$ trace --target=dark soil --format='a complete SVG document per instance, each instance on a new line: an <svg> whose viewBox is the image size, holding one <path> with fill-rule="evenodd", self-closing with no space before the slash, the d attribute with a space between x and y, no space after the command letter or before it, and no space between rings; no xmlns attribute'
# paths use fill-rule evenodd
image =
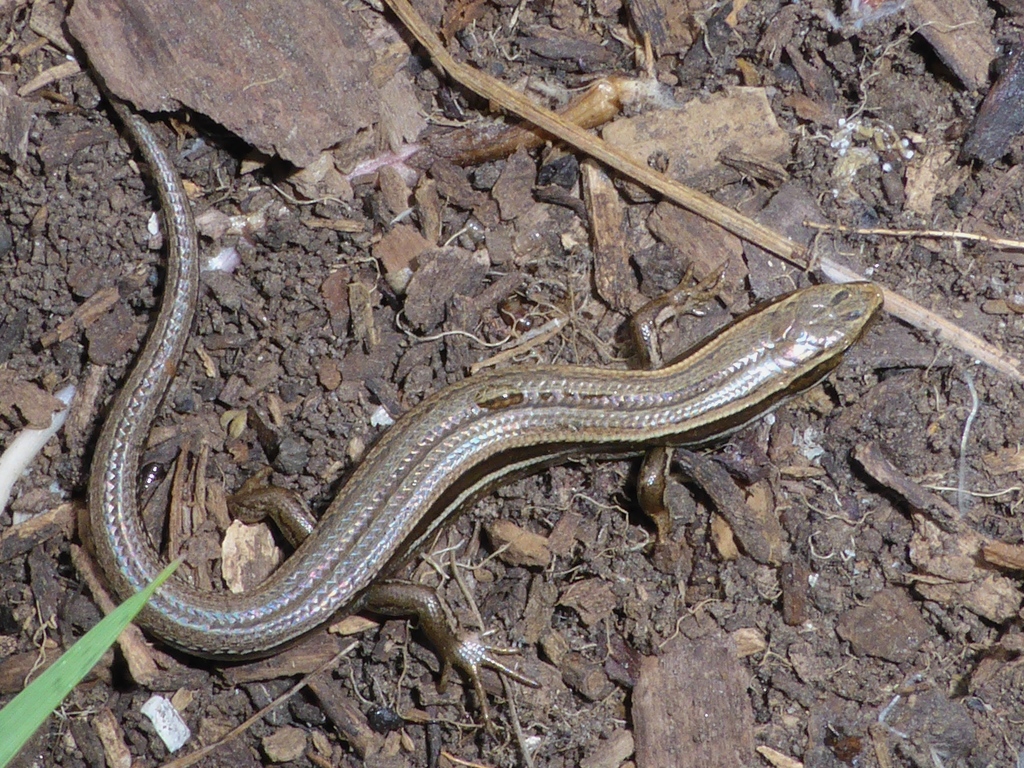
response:
<svg viewBox="0 0 1024 768"><path fill-rule="evenodd" d="M1020 465L996 460L1018 452L1024 433L1023 387L886 316L828 381L710 453L734 468L750 503L779 518L789 544L784 564L761 564L731 547L706 492L681 485L675 544L660 542L635 502L636 461L586 461L559 466L500 488L474 506L437 543L432 561L404 574L434 584L454 553L497 645L519 645L523 667L545 684L539 691L512 685L522 729L536 766L620 765L632 752L611 756L638 716L632 698L640 656L657 656L670 638L739 646L746 687L735 706L753 714L753 741L810 766L1011 766L1024 754L1024 646L1019 609L1021 572L984 564L962 582L932 571L920 548L937 541L951 553L969 535L1020 546L1024 537ZM251 218L244 233L203 239L208 253L234 245L243 262L233 274L207 273L194 333L144 460L174 477L176 463L205 461L206 498L224 499L264 464L319 511L383 428L370 423L380 406L396 417L427 394L461 378L511 331L504 308L536 319L569 318L561 333L514 359L624 367L632 356L625 317L595 295L587 223L572 207L529 199L528 213L482 223L456 200L442 207L442 243L455 236L463 266L425 278L404 297L389 285L369 250L393 225L376 183L356 184L354 202L296 206L274 190L271 170L240 173L245 150L206 125L177 137L167 123L155 125L191 190L195 209ZM45 512L67 501L84 506L92 448L108 400L125 377L154 313L163 279L163 243L147 231L154 195L91 81L83 74L54 83L47 99L37 96L27 161L0 165L0 375L50 393L71 382L80 388L69 423L35 463L0 522L6 532L15 512ZM839 34L812 7L749 4L730 28L718 10L690 51L662 55L656 71L682 102L757 78L795 149L785 170L828 221L855 226L970 230L1007 238L1024 238L1024 140L994 164L948 163L963 175L933 204L929 219L906 211L901 193L910 160L885 173L880 161L866 164L838 194L829 131L799 119L785 98L803 88L786 44L826 74L835 111L913 138L919 154L956 153L983 95L964 88L898 13L875 21L856 34ZM484 735L470 687L457 684L438 694L438 661L403 621L390 621L356 636L358 647L334 671L332 684L362 711L378 706L437 719L437 727L408 722L367 765L421 766L436 747L484 765L523 765L497 678L489 681L498 736ZM817 246L1016 356L1024 359L1022 255L944 240L822 238ZM77 535L59 533L0 562L0 679L15 680L24 659L65 647L101 616L70 558ZM589 20L587 7L559 2L525 6L513 33L498 21L509 9L487 4L472 30L456 37L478 65L513 83L526 73L574 88L595 68L633 75L633 51L609 36L600 61L539 56L538 28L586 28L597 42L619 8ZM22 765L99 766L105 760L95 712L109 708L137 765L156 765L170 758L139 709L152 691L133 682L117 650L35 737ZM187 724L208 743L295 683L294 676L239 682L239 671L179 656L155 689L180 703ZM300 727L305 744L294 765L358 765L321 698L305 689L202 764L243 767L269 761L274 738ZM928 515L876 480L850 454L872 442L901 473L954 506L960 463L967 492L961 533L935 534ZM14 63L11 52L35 40L25 13L5 14L2 85L13 90L64 56L42 45ZM654 202L630 202L626 221L651 259L633 268L648 294L681 276L644 229ZM524 564L507 552L495 558L491 524L502 519L549 539L549 565ZM681 349L727 319L729 308L712 301L709 317L683 317L666 330L668 347ZM91 297L113 286L121 299L64 338L43 340ZM772 194L746 177L712 193L749 213ZM350 284L369 288L375 344L354 336ZM464 170L465 182L486 199L508 160ZM1019 607L996 613L974 585L997 578ZM220 529L209 521L195 549L218 574ZM0 419L8 441L27 421L17 403L0 403ZM999 14L992 32L997 42L1020 41L1020 17ZM442 591L465 626L474 622L458 586L448 578ZM961 456L972 386L979 401ZM341 219L357 224L347 232L309 222ZM483 105L455 89L454 98L470 109ZM785 20L792 35L766 47ZM411 332L399 314L415 301ZM513 48L523 55L498 61L491 54ZM243 413L247 428L230 432Z"/></svg>

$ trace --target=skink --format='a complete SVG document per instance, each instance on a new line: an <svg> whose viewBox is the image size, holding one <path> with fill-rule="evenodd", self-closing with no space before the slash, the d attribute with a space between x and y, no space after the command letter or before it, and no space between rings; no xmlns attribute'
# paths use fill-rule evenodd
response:
<svg viewBox="0 0 1024 768"><path fill-rule="evenodd" d="M281 567L259 587L236 596L200 590L176 577L159 590L138 621L169 644L199 656L234 657L270 652L331 619L341 611L356 609L369 586L387 575L461 508L505 478L583 453L628 454L659 445L703 445L729 434L831 372L882 305L879 289L867 283L812 287L787 295L741 318L674 363L654 371L609 370L564 366L522 367L475 376L437 392L403 415L379 440L340 491L314 530ZM154 172L166 221L169 267L163 300L153 329L134 368L111 407L96 448L89 492L89 520L93 551L114 592L123 599L139 590L161 570L161 557L141 522L136 496L140 451L184 348L197 302L199 263L192 213L178 176L145 122L119 105L118 112Z"/></svg>

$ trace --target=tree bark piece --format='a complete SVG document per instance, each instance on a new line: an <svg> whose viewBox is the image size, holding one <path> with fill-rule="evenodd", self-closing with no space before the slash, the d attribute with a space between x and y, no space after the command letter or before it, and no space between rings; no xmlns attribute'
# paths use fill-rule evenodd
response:
<svg viewBox="0 0 1024 768"><path fill-rule="evenodd" d="M365 128L376 119L377 90L370 80L371 57L353 13L345 4L326 4L305 0L283 4L267 0L84 0L76 2L68 18L69 29L82 45L94 69L113 93L147 112L174 111L181 105L206 115L267 154L277 154L300 167L309 164L325 149Z"/></svg>
<svg viewBox="0 0 1024 768"><path fill-rule="evenodd" d="M637 768L730 768L754 764L753 714L747 692L748 674L738 661L732 640L718 633L693 641L680 636L666 646L664 655L644 659L634 696L633 715L635 730Z"/></svg>

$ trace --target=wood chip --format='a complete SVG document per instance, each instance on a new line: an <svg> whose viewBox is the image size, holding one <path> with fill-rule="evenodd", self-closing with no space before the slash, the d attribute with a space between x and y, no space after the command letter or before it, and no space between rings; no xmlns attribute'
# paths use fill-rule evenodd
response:
<svg viewBox="0 0 1024 768"><path fill-rule="evenodd" d="M408 285L405 306L405 316L414 329L420 332L428 332L439 326L446 314L446 304L456 295L474 295L480 290L489 266L485 253L478 251L473 252L457 247L432 249L420 256L418 265Z"/></svg>
<svg viewBox="0 0 1024 768"><path fill-rule="evenodd" d="M743 244L738 238L713 223L670 202L661 202L653 210L647 221L648 228L656 238L672 248L693 270L694 277L699 281L721 274L725 276L720 288L727 293L735 291L743 285L747 276L747 266L743 259Z"/></svg>
<svg viewBox="0 0 1024 768"><path fill-rule="evenodd" d="M875 443L857 445L853 452L853 458L876 480L897 493L917 512L924 514L934 521L945 531L955 533L961 530L960 512L935 494L923 488L901 472L884 456L881 447Z"/></svg>
<svg viewBox="0 0 1024 768"><path fill-rule="evenodd" d="M558 604L574 609L586 626L592 626L609 617L618 606L619 600L608 584L602 580L596 578L574 583L559 598Z"/></svg>
<svg viewBox="0 0 1024 768"><path fill-rule="evenodd" d="M345 202L353 201L354 193L351 183L338 168L333 153L324 152L292 174L287 179L299 197L308 200L335 199ZM312 222L307 225L316 226Z"/></svg>
<svg viewBox="0 0 1024 768"><path fill-rule="evenodd" d="M125 742L123 730L109 707L103 707L95 715L92 720L93 726L103 746L104 754L108 768L130 768L132 763L131 754Z"/></svg>
<svg viewBox="0 0 1024 768"><path fill-rule="evenodd" d="M38 514L15 526L5 529L0 536L0 562L5 562L17 556L25 554L49 539L59 536L69 537L74 529L78 506L69 503L58 505L52 510Z"/></svg>
<svg viewBox="0 0 1024 768"><path fill-rule="evenodd" d="M504 519L497 519L487 524L486 531L494 547L501 550L500 559L512 565L534 567L545 567L550 563L551 557L546 538L521 528L511 521Z"/></svg>
<svg viewBox="0 0 1024 768"><path fill-rule="evenodd" d="M441 214L442 210L441 200L437 192L437 184L431 179L423 177L416 188L414 194L423 236L427 242L435 245L439 244L442 228Z"/></svg>
<svg viewBox="0 0 1024 768"><path fill-rule="evenodd" d="M380 131L386 146L396 153L405 145L414 142L427 127L427 122L423 114L417 91L414 87L406 70L402 68L397 70L392 76L380 89Z"/></svg>
<svg viewBox="0 0 1024 768"><path fill-rule="evenodd" d="M277 729L272 733L262 738L261 747L269 760L273 763L280 763L293 761L299 759L304 753L307 743L306 731L297 727L286 726Z"/></svg>
<svg viewBox="0 0 1024 768"><path fill-rule="evenodd" d="M994 13L987 5L976 0L909 0L903 8L907 23L930 44L942 60L967 88L978 91L985 88L988 83L989 68L996 55L996 47L991 32Z"/></svg>
<svg viewBox="0 0 1024 768"><path fill-rule="evenodd" d="M393 166L383 166L378 173L378 183L383 201L393 219L409 210L412 191L399 169Z"/></svg>
<svg viewBox="0 0 1024 768"><path fill-rule="evenodd" d="M1001 623L1015 618L1024 600L1017 581L994 572L992 568L982 565L982 547L989 543L979 535L967 530L951 536L932 522L919 516L915 522L918 530L911 539L909 549L912 564L919 570L915 580L915 590L925 598L946 605L960 606L994 623Z"/></svg>
<svg viewBox="0 0 1024 768"><path fill-rule="evenodd" d="M353 337L363 343L364 349L368 352L372 351L380 342L380 334L374 322L373 311L375 293L372 287L358 280L354 280L348 284L348 300L351 311L352 329Z"/></svg>
<svg viewBox="0 0 1024 768"><path fill-rule="evenodd" d="M520 148L508 159L498 179L492 189L492 195L497 203L502 220L509 221L517 218L533 205L533 190L536 180L536 164L525 148Z"/></svg>
<svg viewBox="0 0 1024 768"><path fill-rule="evenodd" d="M915 579L915 589L925 598L945 604L958 604L991 621L1002 622L1015 616L1024 598L1015 582L980 565L982 548L991 542L963 525L957 510L933 493L921 487L903 474L884 458L879 447L873 443L854 448L853 457L874 478L900 495L911 507L914 513L915 531L909 550L911 561L919 572Z"/></svg>
<svg viewBox="0 0 1024 768"><path fill-rule="evenodd" d="M657 110L634 117L615 121L604 129L603 135L606 140L646 166L652 157L662 156L670 159L666 172L670 178L707 192L741 177L738 172L718 162L717 157L721 151L738 150L765 161L785 163L790 150L790 138L779 126L770 107L766 92L758 88L732 88L705 99L696 99L682 108Z"/></svg>
<svg viewBox="0 0 1024 768"><path fill-rule="evenodd" d="M582 72L605 71L613 65L616 56L605 44L589 24L585 29L559 30L547 25L530 27L528 34L518 36L517 41L519 45L545 59L570 62Z"/></svg>
<svg viewBox="0 0 1024 768"><path fill-rule="evenodd" d="M406 224L396 224L373 248L373 256L380 261L383 266L389 282L394 289L404 292L412 276L416 261L433 247L430 241L422 237L416 229Z"/></svg>
<svg viewBox="0 0 1024 768"><path fill-rule="evenodd" d="M594 267L594 279L596 292L612 309L625 312L633 312L647 301L636 288L636 276L630 261L631 254L625 239L625 207L621 198L607 174L597 163L587 160L580 165L584 196L590 227L595 262Z"/></svg>
<svg viewBox="0 0 1024 768"><path fill-rule="evenodd" d="M679 636L665 645L663 656L644 658L639 681L634 692L632 709L637 768L730 768L754 764L753 715L747 690L749 673L738 661L735 647L731 639L716 632L694 641Z"/></svg>
<svg viewBox="0 0 1024 768"><path fill-rule="evenodd" d="M558 596L558 589L556 585L543 578L536 578L531 581L525 610L517 627L517 631L525 644L532 645L538 642L542 636L553 634L552 625L554 610ZM558 662L550 654L545 654L555 665Z"/></svg>
<svg viewBox="0 0 1024 768"><path fill-rule="evenodd" d="M1002 542L988 542L982 546L982 553L986 561L999 567L1019 571L1024 571L1024 546L1007 544Z"/></svg>
<svg viewBox="0 0 1024 768"><path fill-rule="evenodd" d="M31 104L9 90L5 84L0 84L0 152L8 157L19 167L27 161L28 139L34 115L34 110Z"/></svg>
<svg viewBox="0 0 1024 768"><path fill-rule="evenodd" d="M743 550L757 562L769 564L780 564L788 550L787 538L772 508L756 510L748 503L733 480L722 466L707 458L679 448L675 453L675 458L684 473L700 486L714 502L719 515L726 519Z"/></svg>
<svg viewBox="0 0 1024 768"><path fill-rule="evenodd" d="M782 614L784 622L789 626L803 626L810 618L809 608L810 599L809 590L810 571L803 563L787 563L780 569L779 580L782 591Z"/></svg>
<svg viewBox="0 0 1024 768"><path fill-rule="evenodd" d="M117 287L109 286L98 291L77 307L72 315L61 322L56 329L49 331L42 336L40 343L45 348L66 340L78 332L80 328L87 328L116 304L120 297Z"/></svg>
<svg viewBox="0 0 1024 768"><path fill-rule="evenodd" d="M31 429L46 429L51 426L53 414L66 410L67 405L57 398L31 382L21 380L14 372L0 370L0 413L16 421L15 412L19 415L25 426Z"/></svg>
<svg viewBox="0 0 1024 768"><path fill-rule="evenodd" d="M768 644L764 634L761 630L753 627L738 629L730 634L735 644L737 654L737 658L744 658L762 653L767 649Z"/></svg>
<svg viewBox="0 0 1024 768"><path fill-rule="evenodd" d="M90 361L100 365L109 365L121 359L137 345L139 337L143 334L145 328L123 302L116 302L110 312L106 312L95 322L90 324L86 331Z"/></svg>
<svg viewBox="0 0 1024 768"><path fill-rule="evenodd" d="M350 316L350 310L348 294L348 284L352 278L352 273L347 269L342 268L334 271L321 283L320 292L330 318L332 330L336 336L343 337L348 331Z"/></svg>
<svg viewBox="0 0 1024 768"><path fill-rule="evenodd" d="M331 636L325 632L319 631L313 633L305 640L278 653L273 656L248 663L224 667L221 672L230 685L235 685L311 673L342 650L345 644L352 643L349 639Z"/></svg>
<svg viewBox="0 0 1024 768"><path fill-rule="evenodd" d="M955 164L953 151L947 148L941 148L917 156L906 168L905 199L904 207L907 212L917 214L925 220L931 219L936 199L945 200L962 184L966 182L970 175L970 168Z"/></svg>
<svg viewBox="0 0 1024 768"><path fill-rule="evenodd" d="M579 768L620 768L634 751L634 741L632 733L625 729L618 729L598 742L596 746L588 749L586 755L579 763Z"/></svg>
<svg viewBox="0 0 1024 768"><path fill-rule="evenodd" d="M584 518L580 513L569 510L563 513L556 522L547 538L547 548L554 554L560 556L568 556L577 542L577 532Z"/></svg>
<svg viewBox="0 0 1024 768"><path fill-rule="evenodd" d="M117 638L117 643L123 653L133 680L144 686L153 686L159 678L159 671L155 659L159 655L143 637L142 632L136 625L131 624ZM94 562L80 547L72 546L72 562L77 572L86 583L96 602L105 614L109 614L116 606L103 586Z"/></svg>
<svg viewBox="0 0 1024 768"><path fill-rule="evenodd" d="M269 528L264 524L248 525L236 520L226 530L222 544L222 571L225 582L232 593L238 594L261 584L283 560L282 555Z"/></svg>
<svg viewBox="0 0 1024 768"><path fill-rule="evenodd" d="M803 763L776 750L766 746L759 746L756 751L775 768L803 768Z"/></svg>
<svg viewBox="0 0 1024 768"><path fill-rule="evenodd" d="M725 561L734 561L738 559L740 555L732 530L726 520L718 514L712 516L710 526L712 538L718 555Z"/></svg>
<svg viewBox="0 0 1024 768"><path fill-rule="evenodd" d="M360 707L355 701L345 695L330 671L326 671L314 676L308 683L308 688L316 698L320 707L354 751L363 759L380 751L384 743L384 739L370 728Z"/></svg>
<svg viewBox="0 0 1024 768"><path fill-rule="evenodd" d="M1024 131L1024 55L1019 49L985 98L963 144L960 157L977 159L989 164L998 160L1010 150L1012 141Z"/></svg>
<svg viewBox="0 0 1024 768"><path fill-rule="evenodd" d="M590 701L600 701L613 693L614 687L601 664L580 653L570 651L561 657L559 667L563 681L574 691Z"/></svg>

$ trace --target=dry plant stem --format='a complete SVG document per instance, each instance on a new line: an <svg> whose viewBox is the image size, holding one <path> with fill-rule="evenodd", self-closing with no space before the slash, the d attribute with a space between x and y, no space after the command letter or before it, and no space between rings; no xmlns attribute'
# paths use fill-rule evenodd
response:
<svg viewBox="0 0 1024 768"><path fill-rule="evenodd" d="M576 149L594 158L687 209L717 224L733 234L766 250L802 269L809 269L808 250L788 238L719 203L708 196L688 188L649 168L639 164L616 148L582 128L535 104L525 95L513 90L501 82L454 59L418 13L406 0L386 0L388 5L410 32L427 51L437 65L466 87L508 111L531 123ZM1020 361L994 346L892 291L883 288L886 311L919 328L936 334L939 340L949 344L1019 382L1024 382L1024 370ZM829 278L841 282L865 279L829 258L823 257L815 262Z"/></svg>
<svg viewBox="0 0 1024 768"><path fill-rule="evenodd" d="M513 687L507 677L501 676L504 691L512 729L524 768L534 768L534 762L523 731L515 702Z"/></svg>
<svg viewBox="0 0 1024 768"><path fill-rule="evenodd" d="M492 768L492 765L465 760L457 757L453 754L445 750L442 750L441 754L455 766L460 766L463 768Z"/></svg>
<svg viewBox="0 0 1024 768"><path fill-rule="evenodd" d="M715 222L731 233L802 267L807 265L807 250L791 240L719 203L708 196L688 188L653 170L639 164L618 149L551 111L538 106L529 98L491 77L452 58L423 19L406 0L387 0L387 4L431 56L435 63L466 87L573 147L668 198L689 210Z"/></svg>
<svg viewBox="0 0 1024 768"><path fill-rule="evenodd" d="M1024 241L1004 238L996 238L984 235L966 232L945 230L914 230L875 228L860 228L804 221L803 225L816 230L870 236L881 236L903 238L924 238L947 239L983 243L997 250L1013 250L1024 251Z"/></svg>
<svg viewBox="0 0 1024 768"><path fill-rule="evenodd" d="M601 79L572 101L558 114L563 119L585 128L594 128L607 122L621 112L623 102L621 91L627 78L611 77ZM531 125L515 125L508 128L494 139L462 152L452 159L457 165L475 165L512 154L519 148L533 149L548 141L549 137Z"/></svg>
<svg viewBox="0 0 1024 768"><path fill-rule="evenodd" d="M1024 383L1024 374L1021 361L1008 353L901 295L879 285L883 292L885 310L915 327L934 335L938 341L948 344L1017 381ZM829 259L823 258L817 263L821 270L831 281L839 283L863 280L861 275Z"/></svg>

